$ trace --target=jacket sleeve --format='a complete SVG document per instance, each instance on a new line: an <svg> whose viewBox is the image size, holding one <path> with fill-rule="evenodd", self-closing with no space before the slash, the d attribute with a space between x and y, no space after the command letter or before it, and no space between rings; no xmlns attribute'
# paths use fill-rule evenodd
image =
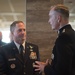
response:
<svg viewBox="0 0 75 75"><path fill-rule="evenodd" d="M6 70L6 65L5 60L2 53L2 49L0 47L0 75L7 75L6 72L7 68Z"/></svg>
<svg viewBox="0 0 75 75"><path fill-rule="evenodd" d="M39 50L38 46L36 46L37 57L37 61L40 61L40 57ZM43 74L38 72L40 71L34 73L37 75L41 75Z"/></svg>

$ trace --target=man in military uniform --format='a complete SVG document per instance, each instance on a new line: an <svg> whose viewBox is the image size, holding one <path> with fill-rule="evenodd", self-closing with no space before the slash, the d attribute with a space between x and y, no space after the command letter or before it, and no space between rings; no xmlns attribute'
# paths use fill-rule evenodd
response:
<svg viewBox="0 0 75 75"><path fill-rule="evenodd" d="M0 75L40 75L39 72L35 72L34 69L36 68L33 68L33 64L35 64L35 60L39 60L38 61L40 60L39 55L38 46L34 44L26 42L26 28L25 24L21 21L14 21L10 26L10 30L13 37L13 41L10 43L6 45L1 47L0 50Z"/></svg>
<svg viewBox="0 0 75 75"><path fill-rule="evenodd" d="M58 36L55 43L54 47L52 51L52 60L51 64L47 63L49 62L47 59L46 63L41 62L37 61L35 62L39 65L35 65L33 66L39 68L35 70L37 71L39 70L41 71L39 72L44 71L45 74L48 75L75 75L75 31L74 31L69 23L69 11L67 7L61 4L57 4L59 5L52 6L50 11L49 14L50 19L49 17L49 22L53 30L57 31L58 32Z"/></svg>

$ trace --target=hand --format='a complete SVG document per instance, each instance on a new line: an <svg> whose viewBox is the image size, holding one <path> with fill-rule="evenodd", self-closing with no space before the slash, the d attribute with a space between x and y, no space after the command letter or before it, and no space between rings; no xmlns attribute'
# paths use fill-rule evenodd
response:
<svg viewBox="0 0 75 75"><path fill-rule="evenodd" d="M35 64L33 64L33 67L36 68L35 71L41 71L39 73L43 72L45 67L45 66L49 64L49 59L47 59L46 62L35 61Z"/></svg>

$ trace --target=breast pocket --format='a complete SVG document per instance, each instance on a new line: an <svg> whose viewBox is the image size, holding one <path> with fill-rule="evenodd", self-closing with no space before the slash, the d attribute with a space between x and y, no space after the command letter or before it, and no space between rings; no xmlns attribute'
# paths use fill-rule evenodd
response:
<svg viewBox="0 0 75 75"><path fill-rule="evenodd" d="M15 69L17 64L16 63L16 58L12 58L8 59L8 65L10 69Z"/></svg>

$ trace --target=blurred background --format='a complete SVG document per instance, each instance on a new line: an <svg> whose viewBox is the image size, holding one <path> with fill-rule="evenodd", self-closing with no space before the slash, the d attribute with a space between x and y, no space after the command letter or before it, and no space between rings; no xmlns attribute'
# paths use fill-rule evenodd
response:
<svg viewBox="0 0 75 75"><path fill-rule="evenodd" d="M70 11L70 17L69 22L72 26L74 30L75 28L75 9L74 4L75 6L75 0L26 0L26 23L27 27L26 25L27 31L27 41L38 45L39 47L40 54L41 58L41 61L46 61L47 57L49 59L51 59L51 53L56 39L58 34L54 31L51 29L51 27L48 22L49 16L50 5L51 6L57 4L63 4L67 6L68 6L68 7Z"/></svg>
<svg viewBox="0 0 75 75"><path fill-rule="evenodd" d="M3 41L8 43L9 41L10 43L9 36L9 32L10 34L9 29L10 25L13 21L17 20L21 20L26 23L26 0L0 0L0 31L2 31L3 35Z"/></svg>
<svg viewBox="0 0 75 75"><path fill-rule="evenodd" d="M43 0L26 0L28 1L24 0L0 0L0 31L2 31L3 35L3 41L7 42L11 41L9 39L9 35L10 31L9 33L9 27L12 22L16 20L23 20L21 21L25 22L26 25L26 10L28 10L27 13L30 13L30 10L35 10L34 12L35 17L36 17L35 13L37 13L35 11L37 10L41 10L40 11L44 9L45 8L47 10L49 10L49 8L51 5L58 4L59 3L64 4L69 7L70 11L70 24L72 24L72 26L75 30L75 9L74 4L75 6L75 0L56 0L58 1L54 0L45 0L47 1ZM28 16L27 14L27 23L29 19L30 21L30 17L31 17L33 16ZM42 21L40 19L38 20ZM44 6L46 7L41 7ZM43 5L42 3L43 1ZM27 7L26 5L27 3ZM34 9L33 7L34 5ZM40 18L41 16L42 16L41 14ZM31 20L33 20L32 18Z"/></svg>

